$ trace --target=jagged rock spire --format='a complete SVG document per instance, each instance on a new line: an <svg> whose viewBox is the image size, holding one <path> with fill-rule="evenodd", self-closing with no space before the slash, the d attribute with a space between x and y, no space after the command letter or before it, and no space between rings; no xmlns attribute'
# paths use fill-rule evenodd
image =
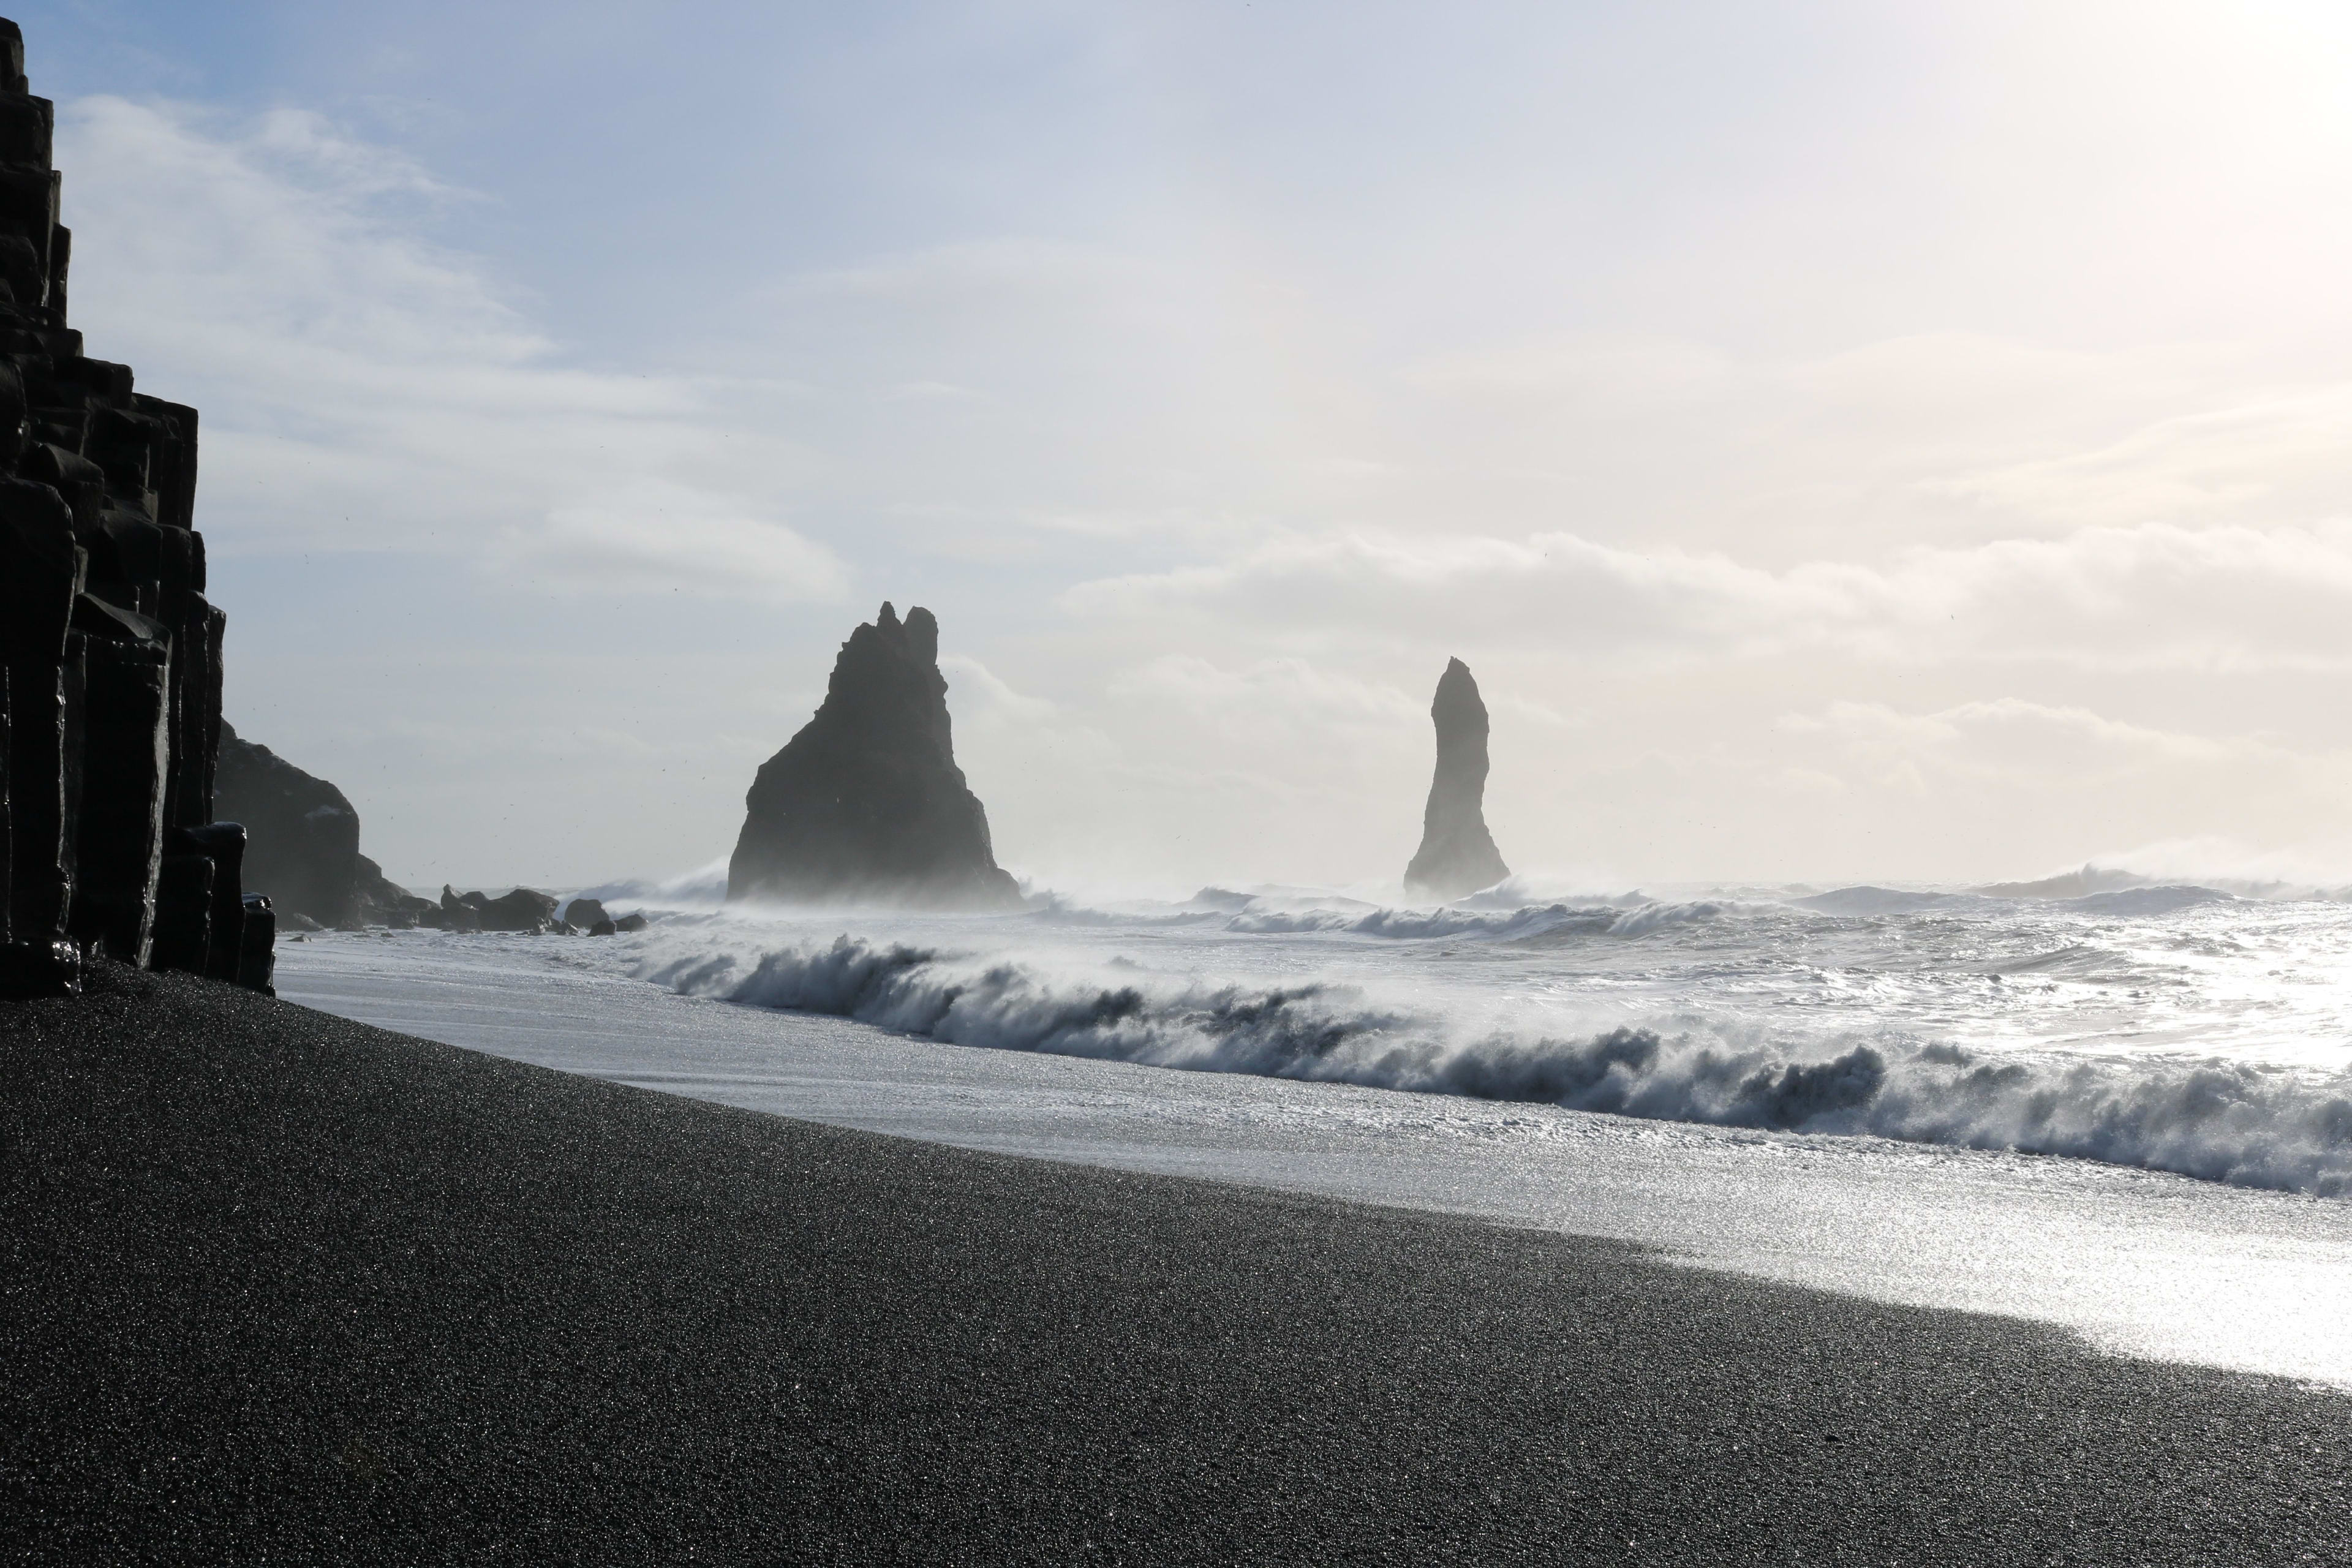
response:
<svg viewBox="0 0 2352 1568"><path fill-rule="evenodd" d="M938 668L939 627L931 612L917 605L902 619L887 601L873 622L859 626L841 647L822 707L785 747L761 767L747 797L747 817L730 864L729 899L804 903L866 902L919 908L982 909L1017 906L1018 887L994 862L985 812L954 761L945 681Z"/></svg>

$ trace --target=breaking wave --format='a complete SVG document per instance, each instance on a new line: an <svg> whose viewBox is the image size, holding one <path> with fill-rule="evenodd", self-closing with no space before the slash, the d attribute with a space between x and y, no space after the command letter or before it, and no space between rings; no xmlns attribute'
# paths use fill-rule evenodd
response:
<svg viewBox="0 0 2352 1568"><path fill-rule="evenodd" d="M1759 907L1728 901L1644 902L1635 906L1555 903L1503 910L1452 905L1436 908L1284 906L1249 899L1236 910L1210 906L1160 914L1108 910L1055 899L1044 903L1031 917L1047 923L1142 928L1213 925L1221 931L1245 935L1333 934L1402 940L1459 938L1510 940L1561 929L1626 936L1759 911Z"/></svg>
<svg viewBox="0 0 2352 1568"><path fill-rule="evenodd" d="M2065 908L2081 913L2111 917L2143 917L2165 914L2209 904L2226 904L2237 901L2231 894L2200 886L2153 886L2097 893L2064 901Z"/></svg>
<svg viewBox="0 0 2352 1568"><path fill-rule="evenodd" d="M1431 1013L1381 1005L1353 988L1314 983L1276 987L1057 976L1017 960L962 958L927 947L845 937L768 952L748 965L725 952L641 961L639 974L685 994L848 1018L942 1043L1532 1103L1641 1118L1809 1133L1866 1134L1916 1142L2067 1156L2321 1196L2352 1196L2352 1076L2179 1059L2008 1058L1893 1038L1843 1039L1805 1050L1727 1031L1617 1027L1588 1035L1457 1029ZM1719 906L1645 906L1691 921Z"/></svg>
<svg viewBox="0 0 2352 1568"><path fill-rule="evenodd" d="M1231 916L1223 929L1239 933L1262 934L1327 932L1401 939L1454 937L1507 938L1534 934L1567 923L1584 923L1604 929L1620 916L1620 910L1606 907L1588 908L1558 904L1498 912L1449 907L1429 910L1379 908L1369 913L1327 910L1244 911Z"/></svg>

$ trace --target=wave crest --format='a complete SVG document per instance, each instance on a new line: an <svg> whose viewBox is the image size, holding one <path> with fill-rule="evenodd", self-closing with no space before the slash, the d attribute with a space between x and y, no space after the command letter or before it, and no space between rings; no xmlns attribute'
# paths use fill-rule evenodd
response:
<svg viewBox="0 0 2352 1568"><path fill-rule="evenodd" d="M1376 1004L1353 988L1313 983L1284 987L1216 986L1052 975L1016 960L976 961L905 943L877 943L845 935L829 943L768 951L746 972L732 955L704 953L644 963L640 975L686 994L839 1016L944 1043L1530 1103L1657 1120L1776 1131L1874 1135L1909 1142L2067 1156L2325 1196L2352 1196L2352 1079L2193 1061L1990 1059L1948 1043L1835 1042L1809 1050L1693 1027L1675 1033L1625 1026L1581 1038L1501 1030L1460 1034L1433 1016Z"/></svg>

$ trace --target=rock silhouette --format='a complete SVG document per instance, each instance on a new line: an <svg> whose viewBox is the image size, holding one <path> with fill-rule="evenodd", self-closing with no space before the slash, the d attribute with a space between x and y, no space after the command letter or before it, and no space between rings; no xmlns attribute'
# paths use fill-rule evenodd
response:
<svg viewBox="0 0 2352 1568"><path fill-rule="evenodd" d="M242 879L245 887L268 896L279 920L296 913L326 927L345 927L355 923L361 822L356 811L340 789L276 755L269 748L243 740L225 720L221 727L215 803L217 814L244 825L247 835Z"/></svg>
<svg viewBox="0 0 2352 1568"><path fill-rule="evenodd" d="M544 932L557 926L558 899L527 888L517 888L494 900L478 889L460 895L446 883L437 906L427 906L419 923L442 929L464 931Z"/></svg>
<svg viewBox="0 0 2352 1568"><path fill-rule="evenodd" d="M730 864L727 899L802 903L866 902L913 908L977 910L1017 907L1021 898L1012 877L995 865L984 808L954 763L945 681L938 668L938 626L931 613L918 605L901 621L887 601L874 622L858 626L840 650L824 700L812 720L761 769L747 796L747 817Z"/></svg>
<svg viewBox="0 0 2352 1568"><path fill-rule="evenodd" d="M445 883L436 910L427 914L423 923L440 929L461 931L475 931L482 929L481 910L488 900L486 894L477 891L460 897L450 885Z"/></svg>
<svg viewBox="0 0 2352 1568"><path fill-rule="evenodd" d="M103 952L125 962L236 976L246 947L234 847L225 836L188 836L213 824L225 616L206 601L204 539L193 529L199 425L195 409L136 392L130 367L89 357L66 315L72 234L58 223L61 181L52 167L53 104L27 92L21 30L0 19L0 994L71 993L86 952Z"/></svg>
<svg viewBox="0 0 2352 1568"><path fill-rule="evenodd" d="M437 906L387 880L375 862L359 851L362 825L357 810L337 786L303 770L260 744L243 739L225 719L221 724L215 795L215 814L244 825L247 834L241 881L245 889L268 898L274 924L295 930L381 926L411 929Z"/></svg>
<svg viewBox="0 0 2352 1568"><path fill-rule="evenodd" d="M1423 840L1403 876L1408 891L1447 900L1503 881L1510 873L1493 841L1483 816L1483 794L1488 772L1488 715L1470 670L1457 658L1453 658L1438 682L1431 710L1436 734L1436 764L1425 809Z"/></svg>
<svg viewBox="0 0 2352 1568"><path fill-rule="evenodd" d="M277 921L271 900L267 895L249 893L245 895L238 962L235 977L237 984L274 996L274 946Z"/></svg>
<svg viewBox="0 0 2352 1568"><path fill-rule="evenodd" d="M479 905L481 929L488 931L542 932L556 926L557 900L552 896L525 888L518 888L498 898L483 900ZM473 893L469 900L482 897Z"/></svg>

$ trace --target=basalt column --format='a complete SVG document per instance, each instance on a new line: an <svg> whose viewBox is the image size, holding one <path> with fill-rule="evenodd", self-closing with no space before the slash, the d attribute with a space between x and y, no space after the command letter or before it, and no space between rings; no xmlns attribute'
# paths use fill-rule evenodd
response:
<svg viewBox="0 0 2352 1568"><path fill-rule="evenodd" d="M230 970L213 955L216 941L239 950L234 866L215 868L198 839L172 835L209 826L221 700L223 615L206 601L204 542L194 529L198 420L194 409L136 392L130 367L89 357L66 316L71 236L59 223L60 180L51 163L53 105L27 92L19 28L0 19L0 658L5 666L0 858L0 992L70 991L86 952ZM205 860L202 896L171 900L170 918L157 911L158 888L174 854Z"/></svg>
<svg viewBox="0 0 2352 1568"><path fill-rule="evenodd" d="M1483 818L1483 794L1488 772L1488 716L1472 673L1458 658L1451 659L1437 686L1431 711L1435 730L1437 752L1432 787L1426 803L1423 843L1404 874L1408 891L1444 900L1455 899L1501 881L1509 875Z"/></svg>

